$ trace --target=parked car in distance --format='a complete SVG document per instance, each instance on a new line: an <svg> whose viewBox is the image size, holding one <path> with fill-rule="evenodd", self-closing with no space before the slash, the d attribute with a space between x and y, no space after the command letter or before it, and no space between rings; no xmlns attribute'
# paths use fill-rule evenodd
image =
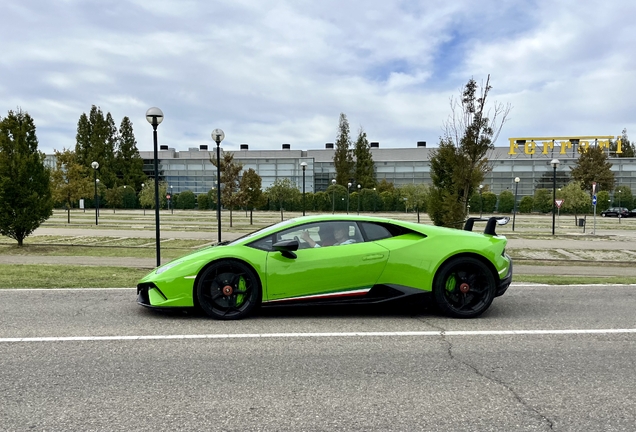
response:
<svg viewBox="0 0 636 432"><path fill-rule="evenodd" d="M634 210L633 208L630 212L630 216L632 217L636 217L636 207Z"/></svg>
<svg viewBox="0 0 636 432"><path fill-rule="evenodd" d="M601 216L604 217L620 217L618 218L628 217L632 214L627 208L621 207L610 207L610 208L601 212Z"/></svg>

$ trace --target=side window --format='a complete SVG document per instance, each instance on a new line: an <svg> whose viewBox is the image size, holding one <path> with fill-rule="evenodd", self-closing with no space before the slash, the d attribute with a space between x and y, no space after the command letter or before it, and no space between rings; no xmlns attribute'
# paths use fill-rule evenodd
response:
<svg viewBox="0 0 636 432"><path fill-rule="evenodd" d="M362 222L361 225L364 232L368 241L373 241L387 238L392 237L392 235L387 228L381 225L373 223L367 222Z"/></svg>
<svg viewBox="0 0 636 432"><path fill-rule="evenodd" d="M273 251L273 235L269 235L253 242L248 244L249 247L251 247L262 250L267 251Z"/></svg>

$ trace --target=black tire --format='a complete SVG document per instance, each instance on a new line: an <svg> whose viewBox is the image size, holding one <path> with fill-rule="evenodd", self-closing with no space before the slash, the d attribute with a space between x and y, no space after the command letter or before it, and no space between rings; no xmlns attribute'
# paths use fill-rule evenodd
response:
<svg viewBox="0 0 636 432"><path fill-rule="evenodd" d="M452 259L443 265L435 276L433 290L436 306L444 313L455 318L473 318L479 316L490 307L496 293L496 284L494 276L488 267L476 258L468 257L461 257Z"/></svg>
<svg viewBox="0 0 636 432"><path fill-rule="evenodd" d="M197 282L196 293L199 305L206 314L215 319L226 320L240 319L248 316L261 301L261 286L259 278L249 266L242 262L231 260L223 260L214 263L203 270Z"/></svg>

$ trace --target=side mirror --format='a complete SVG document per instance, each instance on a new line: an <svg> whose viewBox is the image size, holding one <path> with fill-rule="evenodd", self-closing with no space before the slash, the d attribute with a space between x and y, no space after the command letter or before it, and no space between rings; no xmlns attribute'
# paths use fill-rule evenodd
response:
<svg viewBox="0 0 636 432"><path fill-rule="evenodd" d="M279 251L284 257L292 259L298 258L294 251L298 250L299 246L299 241L294 239L292 240L286 240L280 241L274 244L273 247L275 251Z"/></svg>

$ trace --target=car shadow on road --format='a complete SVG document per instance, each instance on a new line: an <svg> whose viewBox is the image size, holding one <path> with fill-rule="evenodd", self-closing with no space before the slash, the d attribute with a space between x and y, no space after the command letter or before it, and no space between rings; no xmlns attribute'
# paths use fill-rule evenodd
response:
<svg viewBox="0 0 636 432"><path fill-rule="evenodd" d="M434 306L429 295L416 298L401 299L378 304L324 305L283 305L260 307L245 319L273 319L296 318L326 318L371 317L398 317L411 318L416 317L441 316ZM195 308L154 309L150 308L143 308L140 312L146 317L153 319L207 320L211 319L204 312Z"/></svg>

